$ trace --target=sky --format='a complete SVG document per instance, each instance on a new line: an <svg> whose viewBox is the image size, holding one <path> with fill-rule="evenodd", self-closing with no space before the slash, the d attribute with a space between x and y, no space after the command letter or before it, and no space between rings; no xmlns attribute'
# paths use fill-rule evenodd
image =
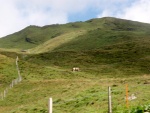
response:
<svg viewBox="0 0 150 113"><path fill-rule="evenodd" d="M4 37L5 36L16 32L21 30L30 25L42 26L46 25L57 24L63 24L71 22L81 21L85 21L93 18L112 17L120 18L125 19L142 22L149 23L150 23L150 0L0 0L0 38Z"/></svg>

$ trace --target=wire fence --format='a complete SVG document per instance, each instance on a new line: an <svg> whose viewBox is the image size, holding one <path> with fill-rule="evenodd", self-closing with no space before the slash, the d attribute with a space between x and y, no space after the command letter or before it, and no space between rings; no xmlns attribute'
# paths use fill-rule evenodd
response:
<svg viewBox="0 0 150 113"><path fill-rule="evenodd" d="M124 110L128 110L134 108L138 107L136 106L150 105L150 84L132 84L128 84L128 91L126 88L126 84L123 85L113 86L111 88L111 101L109 101L110 95L107 88L102 90L101 88L97 89L96 88L91 91L87 92L84 92L82 95L74 97L75 98L66 98L62 100L57 99L55 100L54 98L53 107L54 105L54 110L59 109L60 105L61 107L65 107L68 106L68 108L72 106L77 106L77 107L81 106L86 110L87 107L87 110L89 106L98 107L96 108L92 108L96 111L92 113L104 113L110 111L109 113L111 113L114 111L120 113L120 112L124 113ZM128 97L127 95L128 92ZM112 107L107 107L110 106Z"/></svg>
<svg viewBox="0 0 150 113"><path fill-rule="evenodd" d="M15 86L13 85L17 85L20 81L21 83L22 79L19 68L18 63L18 61L19 59L17 55L16 62L16 68L18 73L18 77L16 79L12 80L12 81L9 85L9 86L5 88L3 92L0 93L1 100L5 100L3 99L7 96L9 89L11 89Z"/></svg>
<svg viewBox="0 0 150 113"><path fill-rule="evenodd" d="M114 110L118 110L124 108L129 108L139 106L139 105L150 104L150 85L149 83L135 84L134 85L130 83L129 83L127 88L126 84L119 85L115 85L111 86L111 106L112 111ZM82 94L73 98L67 98L63 100L55 100L54 98L53 106L57 108L57 107L61 106L65 106L70 104L74 104L76 106L75 104L78 104L82 102L82 105L87 105L96 103L98 106L99 104L98 109L106 109L106 106L105 106L108 102L108 90L107 88L103 89L99 88L100 89L94 89L91 91L85 92L82 96ZM22 79L19 68L18 61L19 60L17 56L16 61L16 66L18 74L18 77L11 82L8 87L5 88L3 92L0 93L1 100L4 100L6 97L10 89L11 89L20 82L22 81ZM88 102L92 100L94 101L92 102Z"/></svg>

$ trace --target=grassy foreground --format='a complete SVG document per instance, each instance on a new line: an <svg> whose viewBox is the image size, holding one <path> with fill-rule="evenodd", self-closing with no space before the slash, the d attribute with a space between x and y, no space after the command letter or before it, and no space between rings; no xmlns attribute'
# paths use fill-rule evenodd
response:
<svg viewBox="0 0 150 113"><path fill-rule="evenodd" d="M41 65L21 60L20 59L19 63L21 71L21 75L23 76L23 81L8 91L6 98L2 101L0 101L0 113L48 113L48 100L51 96L53 99L53 109L54 113L108 113L108 86L112 86L112 100L113 112L118 113L124 112L123 113L127 112L125 98L126 93L125 92L125 85L128 84L129 88L129 95L134 94L136 95L137 99L129 102L129 110L132 110L138 106L149 105L150 103L150 95L149 97L150 92L149 88L150 84L150 76L145 74L146 75L139 75L126 77L126 76L116 78L112 76L111 78L106 76L100 75L102 74L96 75L91 70L91 73L83 71L81 67L81 72L72 72L70 68L64 68L57 66L53 66ZM4 67L2 64L1 67L7 71L3 71L3 76L11 73L7 70L14 70L14 74L10 78L8 75L5 79L1 79L1 93L4 88L8 85L11 80L18 76L16 71L15 73L15 58L6 57L5 55L1 55L0 58L4 60L0 61L8 60ZM136 113L135 111L131 113ZM1 76L2 78L2 73ZM116 75L119 76L121 75Z"/></svg>

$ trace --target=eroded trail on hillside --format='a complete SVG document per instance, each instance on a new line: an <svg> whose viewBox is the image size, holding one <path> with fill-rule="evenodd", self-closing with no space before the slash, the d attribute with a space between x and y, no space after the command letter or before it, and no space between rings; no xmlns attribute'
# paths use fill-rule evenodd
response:
<svg viewBox="0 0 150 113"><path fill-rule="evenodd" d="M29 50L31 54L32 53L41 53L51 51L63 44L67 43L76 38L79 38L77 37L84 34L88 31L82 30L79 31L66 33L62 35L56 37L47 41L40 45L34 48Z"/></svg>

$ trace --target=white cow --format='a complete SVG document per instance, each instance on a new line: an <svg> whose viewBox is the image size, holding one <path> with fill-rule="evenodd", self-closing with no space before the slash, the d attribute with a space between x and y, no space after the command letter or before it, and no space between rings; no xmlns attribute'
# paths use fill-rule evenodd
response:
<svg viewBox="0 0 150 113"><path fill-rule="evenodd" d="M73 73L75 71L80 71L80 68L78 67L73 67L72 69Z"/></svg>

